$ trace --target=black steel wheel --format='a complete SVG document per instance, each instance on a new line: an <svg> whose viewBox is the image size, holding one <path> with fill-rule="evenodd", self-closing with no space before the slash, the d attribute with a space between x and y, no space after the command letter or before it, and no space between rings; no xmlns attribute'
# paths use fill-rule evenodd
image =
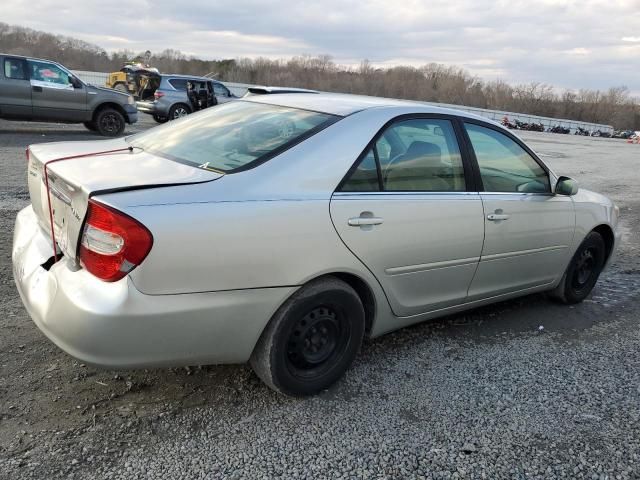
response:
<svg viewBox="0 0 640 480"><path fill-rule="evenodd" d="M125 127L125 120L123 115L119 112L111 108L104 108L96 114L93 122L96 126L97 131L103 136L114 137L121 135L124 131Z"/></svg>
<svg viewBox="0 0 640 480"><path fill-rule="evenodd" d="M578 303L582 301L588 296L595 285L604 266L606 258L606 248L605 243L601 235L597 232L590 232L585 238L576 251L560 283L552 293L553 297L565 303L570 304Z"/></svg>
<svg viewBox="0 0 640 480"><path fill-rule="evenodd" d="M351 332L350 324L342 312L334 310L331 306L318 306L300 318L294 324L289 334L287 345L287 366L292 374L301 378L308 378L316 376L331 367L334 355L344 350L346 344L349 340Z"/></svg>
<svg viewBox="0 0 640 480"><path fill-rule="evenodd" d="M249 361L257 375L272 389L290 395L310 395L327 388L338 380L350 366L362 343L365 327L364 309L359 296L348 284L334 277L326 277L307 284L292 296L276 313L263 332Z"/></svg>

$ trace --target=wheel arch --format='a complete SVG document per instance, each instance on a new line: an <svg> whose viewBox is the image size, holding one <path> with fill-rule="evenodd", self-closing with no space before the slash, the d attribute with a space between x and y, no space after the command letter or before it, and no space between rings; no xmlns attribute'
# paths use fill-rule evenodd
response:
<svg viewBox="0 0 640 480"><path fill-rule="evenodd" d="M305 284L327 277L334 277L343 281L353 288L359 297L363 305L365 314L365 335L368 336L371 334L376 317L377 308L375 296L372 289L366 281L357 275L352 273L336 271L328 273L309 279Z"/></svg>
<svg viewBox="0 0 640 480"><path fill-rule="evenodd" d="M609 259L613 251L615 243L615 238L613 230L609 225L605 224L600 224L592 229L591 231L599 233L602 237L605 243L605 249L606 247L605 256L605 264Z"/></svg>
<svg viewBox="0 0 640 480"><path fill-rule="evenodd" d="M130 119L127 113L122 106L116 103L112 102L104 102L95 107L92 116L92 121L96 122L96 117L98 113L108 108L111 108L119 112L125 119L126 123L130 123Z"/></svg>

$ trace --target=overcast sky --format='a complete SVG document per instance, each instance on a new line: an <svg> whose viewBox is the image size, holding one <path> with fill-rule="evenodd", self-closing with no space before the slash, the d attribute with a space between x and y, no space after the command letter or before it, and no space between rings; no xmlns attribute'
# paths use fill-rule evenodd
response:
<svg viewBox="0 0 640 480"><path fill-rule="evenodd" d="M432 62L458 65L485 79L501 78L510 82L540 81L567 88L604 88L626 84L635 94L640 94L640 0L614 1L498 0L383 0L328 0L313 3L302 0L235 0L231 1L131 0L120 1L96 0L67 1L55 0L1 0L0 21L79 38L99 45L108 50L160 51L169 47L207 59L264 56L274 58L305 54L329 54L339 64L356 64L366 58L376 65L421 64Z"/></svg>

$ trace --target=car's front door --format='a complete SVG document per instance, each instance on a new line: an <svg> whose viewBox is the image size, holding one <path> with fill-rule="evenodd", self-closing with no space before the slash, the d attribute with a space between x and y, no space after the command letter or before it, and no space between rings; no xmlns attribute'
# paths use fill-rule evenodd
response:
<svg viewBox="0 0 640 480"><path fill-rule="evenodd" d="M216 82L212 82L213 84L213 90L217 100L218 104L225 103L231 101L233 97L227 87L221 84Z"/></svg>
<svg viewBox="0 0 640 480"><path fill-rule="evenodd" d="M478 166L483 190L481 194L485 218L485 238L481 261L469 291L469 300L551 284L562 273L568 261L574 232L575 218L573 202L570 197L552 194L551 177L544 167L519 142L492 126L468 122L465 127Z"/></svg>
<svg viewBox="0 0 640 480"><path fill-rule="evenodd" d="M482 206L479 194L473 191L469 169L465 167L457 139L455 123L447 117L421 117L397 120L380 132L365 151L332 197L330 211L335 228L345 244L368 268L380 282L396 315L408 316L457 304L464 302L481 254L484 227Z"/></svg>
<svg viewBox="0 0 640 480"><path fill-rule="evenodd" d="M28 77L26 61L24 59L12 57L4 57L2 60L2 71L0 75L0 115L5 118L16 118L14 119L29 118L32 116L31 87Z"/></svg>
<svg viewBox="0 0 640 480"><path fill-rule="evenodd" d="M53 63L37 60L27 60L28 64L32 94L33 111L34 117L38 119L77 122L88 120L87 90L83 84L79 83L74 87L69 73Z"/></svg>

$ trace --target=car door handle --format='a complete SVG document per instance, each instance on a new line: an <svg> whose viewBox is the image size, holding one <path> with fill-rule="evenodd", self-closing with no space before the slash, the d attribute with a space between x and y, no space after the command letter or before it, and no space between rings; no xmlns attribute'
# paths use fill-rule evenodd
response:
<svg viewBox="0 0 640 480"><path fill-rule="evenodd" d="M383 223L383 219L378 217L356 217L348 219L348 226L368 226L379 225Z"/></svg>
<svg viewBox="0 0 640 480"><path fill-rule="evenodd" d="M500 214L492 213L494 214L489 214L487 215L487 219L491 221L497 221L506 220L510 218L510 215L506 214Z"/></svg>
<svg viewBox="0 0 640 480"><path fill-rule="evenodd" d="M32 89L34 92L42 92L43 90L44 89L40 86L33 86Z"/></svg>

